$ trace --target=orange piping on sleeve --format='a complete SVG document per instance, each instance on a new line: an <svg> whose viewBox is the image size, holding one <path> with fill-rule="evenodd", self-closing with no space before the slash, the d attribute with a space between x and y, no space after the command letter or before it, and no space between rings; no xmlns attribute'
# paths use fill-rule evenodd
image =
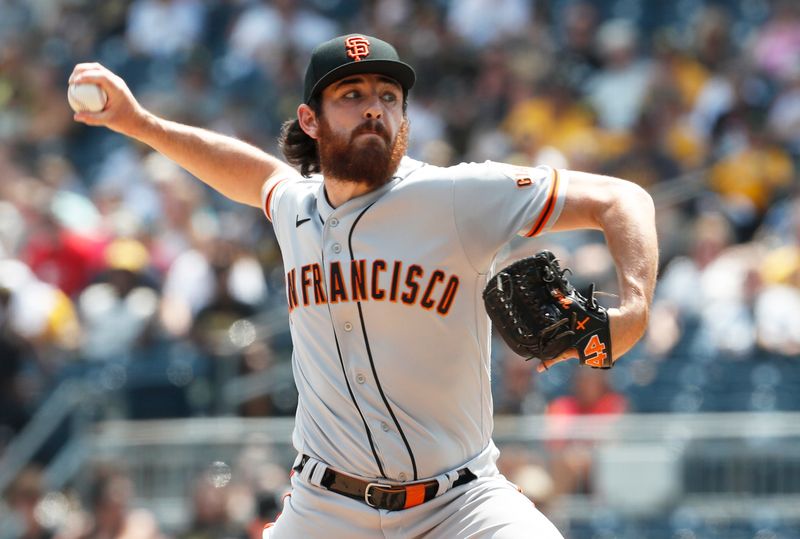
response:
<svg viewBox="0 0 800 539"><path fill-rule="evenodd" d="M272 217L270 209L271 200L274 193L277 187L282 183L288 179L284 178L277 181L270 189L267 195L265 203L264 211L267 218L272 223Z"/></svg>
<svg viewBox="0 0 800 539"><path fill-rule="evenodd" d="M539 216L535 221L535 224L525 236L526 237L532 237L540 233L548 221L552 214L556 205L558 195L559 177L557 169L553 169L554 177L549 189L548 194L547 201Z"/></svg>

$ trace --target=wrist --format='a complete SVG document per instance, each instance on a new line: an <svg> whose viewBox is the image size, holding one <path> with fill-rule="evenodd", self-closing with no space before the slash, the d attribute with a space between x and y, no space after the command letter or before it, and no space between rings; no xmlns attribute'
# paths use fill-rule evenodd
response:
<svg viewBox="0 0 800 539"><path fill-rule="evenodd" d="M127 128L124 132L124 134L141 142L148 144L154 138L155 134L159 129L158 124L158 119L155 115L140 107L138 109L133 116L132 120Z"/></svg>
<svg viewBox="0 0 800 539"><path fill-rule="evenodd" d="M621 356L632 348L644 334L648 326L649 310L646 302L638 302L635 304L627 303L617 308L612 308L608 309L610 329L613 345L613 352L615 359Z"/></svg>

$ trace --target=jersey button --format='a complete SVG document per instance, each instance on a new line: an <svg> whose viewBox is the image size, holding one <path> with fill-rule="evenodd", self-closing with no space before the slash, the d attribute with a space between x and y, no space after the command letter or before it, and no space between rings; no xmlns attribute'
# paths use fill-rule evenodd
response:
<svg viewBox="0 0 800 539"><path fill-rule="evenodd" d="M332 248L333 252L337 254L341 252L341 246L339 243L335 243Z"/></svg>
<svg viewBox="0 0 800 539"><path fill-rule="evenodd" d="M357 374L356 379L357 383L362 384L364 384L366 380L366 378L362 373L358 373L360 374Z"/></svg>
<svg viewBox="0 0 800 539"><path fill-rule="evenodd" d="M339 220L335 218L331 218L329 222L330 227L332 227L333 228L338 226L339 222Z"/></svg>
<svg viewBox="0 0 800 539"><path fill-rule="evenodd" d="M381 422L381 427L384 432L388 432L390 429L389 425L385 422Z"/></svg>
<svg viewBox="0 0 800 539"><path fill-rule="evenodd" d="M350 332L353 328L352 324L349 322L345 322L343 326L345 330L346 331Z"/></svg>

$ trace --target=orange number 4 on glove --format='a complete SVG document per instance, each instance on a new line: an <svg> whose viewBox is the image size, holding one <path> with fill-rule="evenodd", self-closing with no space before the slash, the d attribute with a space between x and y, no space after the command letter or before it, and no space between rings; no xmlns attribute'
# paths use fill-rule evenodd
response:
<svg viewBox="0 0 800 539"><path fill-rule="evenodd" d="M588 342L583 351L586 358L585 364L594 367L602 367L607 355L605 352L607 346L601 342L597 335L593 335Z"/></svg>

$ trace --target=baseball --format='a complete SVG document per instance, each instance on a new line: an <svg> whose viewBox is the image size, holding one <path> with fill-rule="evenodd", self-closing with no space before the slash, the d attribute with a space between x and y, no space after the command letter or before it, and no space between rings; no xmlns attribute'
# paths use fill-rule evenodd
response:
<svg viewBox="0 0 800 539"><path fill-rule="evenodd" d="M93 84L70 84L68 91L68 100L71 107L75 112L99 112L103 110L107 101L107 94L100 86Z"/></svg>

